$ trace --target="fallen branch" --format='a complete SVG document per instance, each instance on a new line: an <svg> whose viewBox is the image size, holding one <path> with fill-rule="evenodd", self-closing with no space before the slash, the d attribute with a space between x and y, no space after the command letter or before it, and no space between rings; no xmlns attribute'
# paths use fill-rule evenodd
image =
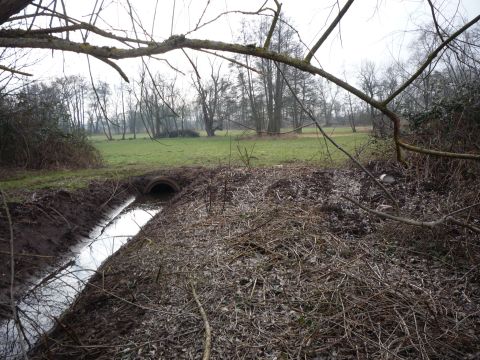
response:
<svg viewBox="0 0 480 360"><path fill-rule="evenodd" d="M450 221L458 225L466 227L470 229L475 232L480 229L452 218L452 216L459 213L480 205L480 203L476 203L450 213L441 217L440 219L432 221L419 221L404 217L397 216L375 210L374 210L363 205L357 201L345 195L342 195L342 199L343 198L351 202L359 207L365 211L373 214L381 218L388 219L404 223L409 225L433 228Z"/></svg>
<svg viewBox="0 0 480 360"><path fill-rule="evenodd" d="M480 161L480 154L464 153L457 153L442 151L435 150L422 148L409 144L405 143L399 140L397 142L399 146L408 150L419 153L440 157L455 158L460 159L475 160Z"/></svg>
<svg viewBox="0 0 480 360"><path fill-rule="evenodd" d="M211 328L205 311L200 301L195 289L193 282L190 283L191 287L193 296L196 303L199 309L202 318L204 323L205 331L204 350L202 358L202 360L207 360L210 358L211 348Z"/></svg>

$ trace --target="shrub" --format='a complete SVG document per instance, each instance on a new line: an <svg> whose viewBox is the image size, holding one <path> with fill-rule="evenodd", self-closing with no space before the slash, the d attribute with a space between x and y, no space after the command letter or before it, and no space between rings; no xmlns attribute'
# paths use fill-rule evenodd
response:
<svg viewBox="0 0 480 360"><path fill-rule="evenodd" d="M182 130L175 130L167 132L162 132L156 135L155 138L167 138L188 137L199 137L200 135L198 132L192 129L186 129Z"/></svg>
<svg viewBox="0 0 480 360"><path fill-rule="evenodd" d="M101 157L99 153L88 140L83 130L78 130L67 132L61 128L69 117L57 104L51 101L36 101L39 99L31 94L23 93L8 99L0 97L0 166L9 167L23 167L33 169L56 168L77 168L97 166L101 163Z"/></svg>
<svg viewBox="0 0 480 360"><path fill-rule="evenodd" d="M480 147L480 89L480 84L476 82L471 82L458 87L450 94L436 100L428 111L411 114L407 114L406 118L409 122L410 132L408 141L422 147L426 148L458 153L480 153ZM418 176L430 179L445 185L452 183L452 180L469 179L475 179L480 176L480 167L478 162L448 158L438 158L417 154L412 154L411 159Z"/></svg>
<svg viewBox="0 0 480 360"><path fill-rule="evenodd" d="M20 124L0 119L0 137L1 141L0 150L0 166L15 167L23 167L33 169L58 168L81 168L101 165L101 157L98 151L89 141L83 132L77 132L70 134L66 134L59 129L54 127L25 128Z"/></svg>

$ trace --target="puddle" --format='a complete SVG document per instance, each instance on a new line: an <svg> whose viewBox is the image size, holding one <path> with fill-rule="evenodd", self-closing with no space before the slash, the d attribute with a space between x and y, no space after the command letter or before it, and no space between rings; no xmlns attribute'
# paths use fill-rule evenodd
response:
<svg viewBox="0 0 480 360"><path fill-rule="evenodd" d="M82 291L89 279L106 259L112 255L132 237L136 235L147 222L162 209L162 204L167 198L152 197L136 199L132 197L124 204L110 213L107 220L96 226L85 239L73 248L73 256L55 271L40 279L29 291L26 296L17 303L18 316L22 325L21 331L28 347L33 346L38 339L55 325L55 321L73 302L78 294ZM0 340L2 344L0 348L0 358L13 359L20 355L22 350L19 343L18 330L13 320L0 323Z"/></svg>

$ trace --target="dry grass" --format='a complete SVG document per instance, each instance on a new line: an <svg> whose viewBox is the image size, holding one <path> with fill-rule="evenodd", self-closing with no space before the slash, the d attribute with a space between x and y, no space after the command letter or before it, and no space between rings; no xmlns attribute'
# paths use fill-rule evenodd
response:
<svg viewBox="0 0 480 360"><path fill-rule="evenodd" d="M371 218L339 198L342 193L347 192L373 205L382 201L360 173L346 170L317 170L304 168L222 169L204 174L146 227L144 232L103 267L103 275L96 278L70 314L63 319L79 337L78 341L64 331L54 331L48 350L42 352L56 358L94 358L189 359L202 357L204 324L190 286L193 281L212 330L212 359L348 359L352 358L401 359L474 358L480 354L479 238L466 230L451 228L435 232L412 228ZM415 243L416 236L427 242L447 243L454 238L459 242L469 238L468 254L451 252L432 253L432 249ZM411 201L418 201L414 183L401 183L394 189L404 209L416 208ZM420 203L418 213L435 216L435 207L448 202L449 194L437 194L434 205Z"/></svg>

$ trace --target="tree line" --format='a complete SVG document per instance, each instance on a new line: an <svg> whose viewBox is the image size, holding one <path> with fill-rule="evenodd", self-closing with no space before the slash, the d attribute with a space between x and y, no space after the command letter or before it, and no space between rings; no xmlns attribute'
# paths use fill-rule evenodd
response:
<svg viewBox="0 0 480 360"><path fill-rule="evenodd" d="M4 111L7 103L18 111L25 107L36 107L31 112L35 122L43 116L48 123L54 122L66 133L82 131L92 134L104 134L109 141L117 134L124 140L129 133L134 139L138 133L146 133L153 138L188 135L188 129L204 129L208 136L213 136L218 129L253 129L259 134L279 134L282 128L292 128L300 134L303 127L309 125L309 121L298 100L326 126L350 126L355 133L357 126L372 125L375 135L386 136L392 132L391 124L379 110L324 78L269 59L238 55L231 61L211 57L207 65L198 66L195 59L186 54L192 66L190 76L185 76L193 91L186 92L180 88L179 74L169 78L143 65L135 80L128 83L121 81L115 84L99 81L94 82L80 75L60 77L50 82L29 84L13 94L1 96ZM436 102L479 80L478 51L479 29L475 27L463 34L462 50L442 57L440 61L433 63L398 97L389 106L396 112L406 115L424 112ZM384 101L408 76L408 69L423 61L422 55L429 52L433 46L435 34L424 31L410 46L412 55L409 59L398 60L387 65L380 65L370 60L363 61L353 76L359 88L369 96ZM278 52L298 58L304 49L293 28L281 18L271 37L270 46ZM252 46L265 42L270 27L266 19L254 22L243 22L239 40Z"/></svg>

